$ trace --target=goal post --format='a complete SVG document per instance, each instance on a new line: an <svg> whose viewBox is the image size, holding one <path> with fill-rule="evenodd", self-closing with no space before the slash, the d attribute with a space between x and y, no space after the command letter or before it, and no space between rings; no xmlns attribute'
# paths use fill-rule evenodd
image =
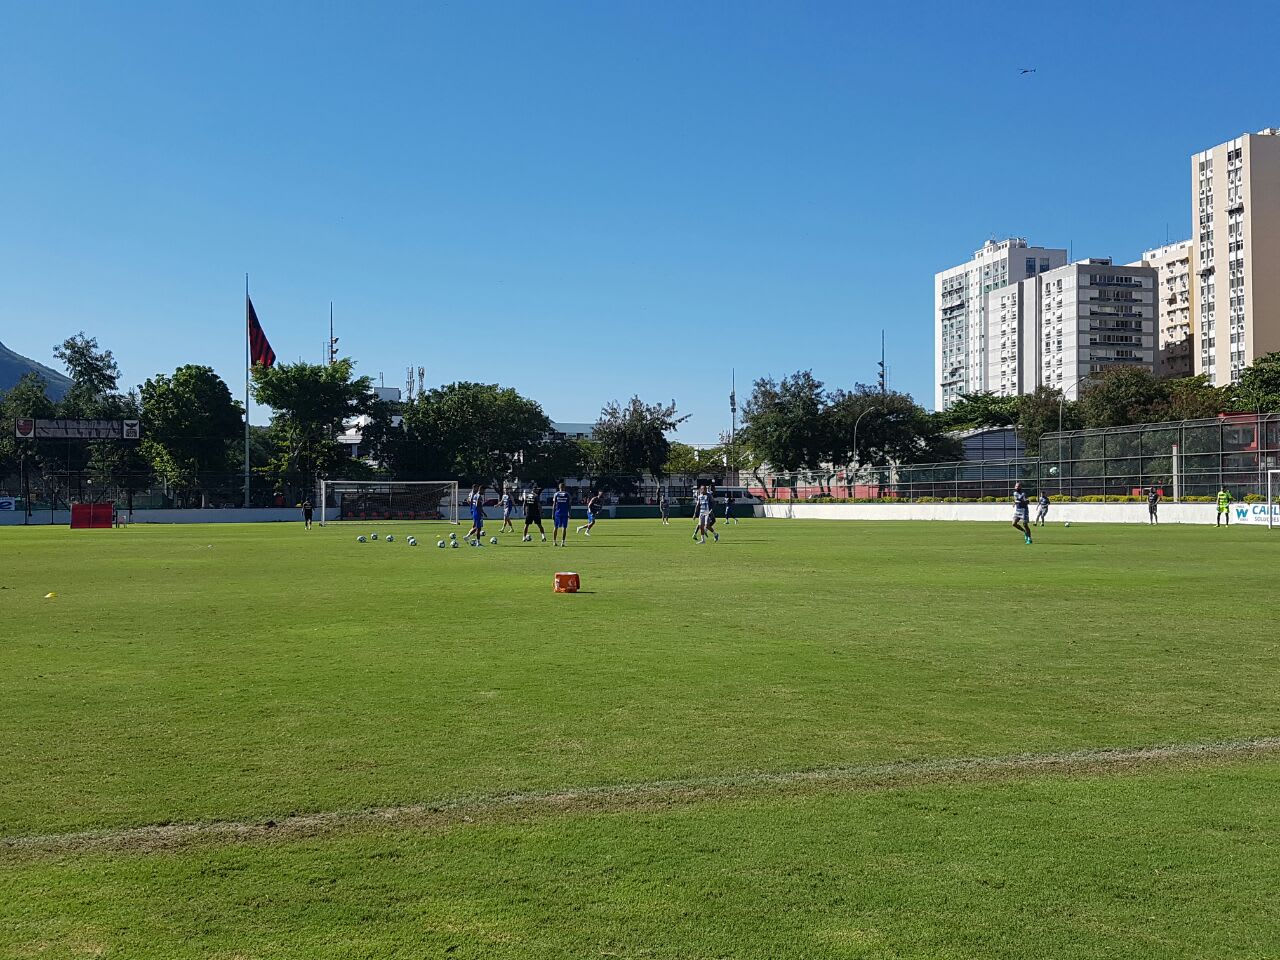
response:
<svg viewBox="0 0 1280 960"><path fill-rule="evenodd" d="M1280 505L1277 501L1280 497L1280 469L1267 469L1267 525L1269 530L1274 529L1280 519Z"/></svg>
<svg viewBox="0 0 1280 960"><path fill-rule="evenodd" d="M458 485L456 481L399 481L321 480L318 501L320 526L343 521L380 522L433 521L457 524L459 516Z"/></svg>

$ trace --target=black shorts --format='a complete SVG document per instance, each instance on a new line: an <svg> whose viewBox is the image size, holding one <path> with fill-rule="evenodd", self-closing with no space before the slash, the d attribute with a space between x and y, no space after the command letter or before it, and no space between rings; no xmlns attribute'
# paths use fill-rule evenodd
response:
<svg viewBox="0 0 1280 960"><path fill-rule="evenodd" d="M525 520L526 524L537 524L541 523L541 513L539 508L526 508L525 513Z"/></svg>

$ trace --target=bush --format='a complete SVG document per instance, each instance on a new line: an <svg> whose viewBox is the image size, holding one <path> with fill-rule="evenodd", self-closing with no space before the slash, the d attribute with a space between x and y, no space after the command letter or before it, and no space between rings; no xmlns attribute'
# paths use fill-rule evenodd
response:
<svg viewBox="0 0 1280 960"><path fill-rule="evenodd" d="M1244 495L1243 502L1248 503L1263 503L1267 500L1265 496L1258 494L1251 494Z"/></svg>

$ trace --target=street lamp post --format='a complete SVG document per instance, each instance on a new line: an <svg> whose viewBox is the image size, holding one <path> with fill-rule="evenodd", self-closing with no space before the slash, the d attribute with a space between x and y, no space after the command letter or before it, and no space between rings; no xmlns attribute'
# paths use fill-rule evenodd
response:
<svg viewBox="0 0 1280 960"><path fill-rule="evenodd" d="M860 458L858 450L857 441L858 426L863 418L877 409L879 409L873 406L868 408L856 418L853 430L853 453L857 462L860 471ZM854 481L851 485L850 496L854 495L853 490L856 489L856 481L857 477L855 472Z"/></svg>
<svg viewBox="0 0 1280 960"><path fill-rule="evenodd" d="M1067 391L1073 387L1077 387L1077 401L1079 397L1078 385L1093 376L1091 372L1078 377L1062 390L1059 400L1059 426L1057 443L1058 455L1058 467L1059 495L1062 496L1063 472L1062 448L1063 414Z"/></svg>

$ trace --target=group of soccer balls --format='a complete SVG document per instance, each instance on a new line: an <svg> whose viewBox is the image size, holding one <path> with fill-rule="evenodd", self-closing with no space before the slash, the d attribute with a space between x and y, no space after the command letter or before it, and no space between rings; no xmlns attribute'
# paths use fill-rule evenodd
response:
<svg viewBox="0 0 1280 960"><path fill-rule="evenodd" d="M450 548L459 548L461 542L458 538L456 533L451 532L447 541L442 539L437 542L437 547L441 549ZM379 540L379 534L373 533L368 536L361 535L357 537L357 542L362 543ZM471 547L480 547L484 545L480 538L464 541ZM417 539L409 535L406 539L407 546L416 547L418 543ZM389 534L384 537L385 542L392 543L396 541L394 535ZM497 537L489 537L489 543L496 546L499 542Z"/></svg>

